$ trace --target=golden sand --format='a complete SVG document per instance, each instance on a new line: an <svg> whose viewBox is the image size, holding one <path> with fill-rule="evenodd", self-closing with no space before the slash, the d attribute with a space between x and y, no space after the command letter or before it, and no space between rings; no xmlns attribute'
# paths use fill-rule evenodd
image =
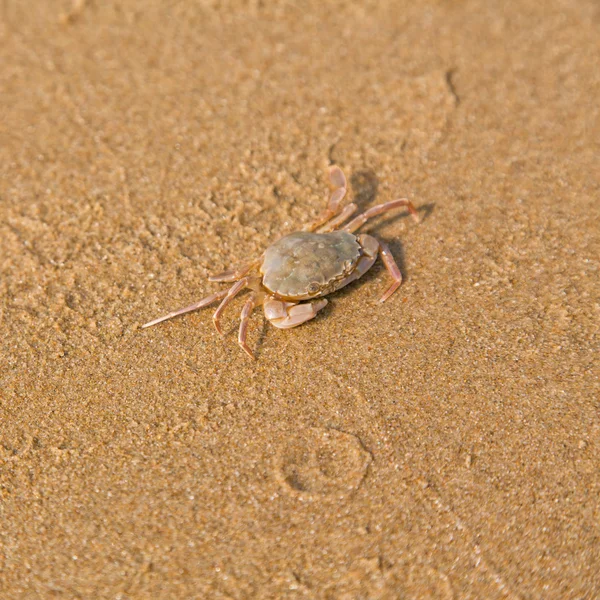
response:
<svg viewBox="0 0 600 600"><path fill-rule="evenodd" d="M598 373L600 108L600 12L594 0L370 2L252 1L14 1L1 5L0 36L0 599L201 599L594 598L600 596L600 426ZM193 313L143 331L140 324L220 289L206 277L259 254L271 241L316 217L327 203L327 166L336 163L348 175L350 196L362 209L405 195L421 208L421 225L395 212L364 228L389 243L406 281L384 305L376 303L389 281L380 262L360 280L334 295L316 319L294 330L276 331L257 310L248 330L255 363L235 343L241 296L225 316L226 338L214 332L210 311Z"/></svg>

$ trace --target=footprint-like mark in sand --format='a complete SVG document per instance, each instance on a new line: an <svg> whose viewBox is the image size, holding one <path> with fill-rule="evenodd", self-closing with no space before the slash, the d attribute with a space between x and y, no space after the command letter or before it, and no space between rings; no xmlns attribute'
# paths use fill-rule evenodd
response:
<svg viewBox="0 0 600 600"><path fill-rule="evenodd" d="M276 456L276 476L283 488L291 494L318 497L345 497L358 488L365 476L372 459L371 455L364 447L357 436L334 429L320 428L309 428L299 433L282 446Z"/></svg>

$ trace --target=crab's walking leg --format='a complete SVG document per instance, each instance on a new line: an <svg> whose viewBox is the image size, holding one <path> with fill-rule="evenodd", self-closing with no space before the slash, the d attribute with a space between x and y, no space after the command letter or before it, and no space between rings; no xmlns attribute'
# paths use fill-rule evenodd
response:
<svg viewBox="0 0 600 600"><path fill-rule="evenodd" d="M252 294L245 304L241 314L241 320L239 329L238 342L241 347L252 359L256 358L246 343L248 321L253 309L256 305L256 294L252 292Z"/></svg>
<svg viewBox="0 0 600 600"><path fill-rule="evenodd" d="M356 204L352 203L344 207L344 208L339 215L329 221L319 228L318 233L324 233L334 231L340 225L350 217L358 208Z"/></svg>
<svg viewBox="0 0 600 600"><path fill-rule="evenodd" d="M314 231L323 225L338 213L339 209L339 204L344 197L347 191L347 183L344 175L340 168L336 166L332 166L329 171L329 177L332 184L335 188L331 195L326 209L317 220L304 228L305 231Z"/></svg>
<svg viewBox="0 0 600 600"><path fill-rule="evenodd" d="M248 286L251 280L249 276L244 278L235 283L226 293L226 294L213 316L213 320L215 327L222 336L223 332L220 325L220 318L223 311L226 307L241 290Z"/></svg>
<svg viewBox="0 0 600 600"><path fill-rule="evenodd" d="M327 305L328 301L323 299L310 303L299 304L271 299L267 299L264 304L264 312L266 317L275 327L283 329L291 328L299 325L315 317L319 311Z"/></svg>
<svg viewBox="0 0 600 600"><path fill-rule="evenodd" d="M384 264L388 272L393 279L393 282L380 299L380 302L385 302L391 295L402 283L402 275L393 257L389 248L386 243L379 241L379 253Z"/></svg>
<svg viewBox="0 0 600 600"><path fill-rule="evenodd" d="M242 266L236 269L230 269L225 271L208 277L208 280L212 282L233 282L238 280L245 276L251 270L260 263L260 259L257 260Z"/></svg>
<svg viewBox="0 0 600 600"><path fill-rule="evenodd" d="M417 222L419 222L418 214L413 204L407 199L403 198L375 206L369 209L356 217L343 228L344 231L353 232L359 228L369 219L380 214L399 207L406 207L413 218Z"/></svg>
<svg viewBox="0 0 600 600"><path fill-rule="evenodd" d="M226 290L211 295L203 299L198 302L184 308L179 309L142 325L142 328L146 328L157 324L161 322L172 318L179 315L203 308L210 305L226 296L227 292Z"/></svg>

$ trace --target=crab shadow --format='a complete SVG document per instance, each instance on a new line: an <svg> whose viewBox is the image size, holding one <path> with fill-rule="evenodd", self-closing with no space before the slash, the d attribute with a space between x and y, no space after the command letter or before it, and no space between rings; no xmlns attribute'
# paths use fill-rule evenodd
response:
<svg viewBox="0 0 600 600"><path fill-rule="evenodd" d="M260 319L261 323L259 328L257 326L258 334L255 340L254 352L257 358L261 350L265 341L269 331L271 329L270 324L266 317L264 315L261 309Z"/></svg>
<svg viewBox="0 0 600 600"><path fill-rule="evenodd" d="M379 185L379 179L373 170L369 169L354 171L350 179L350 181L353 194L353 200L358 206L361 211L364 206L373 202L377 196Z"/></svg>
<svg viewBox="0 0 600 600"><path fill-rule="evenodd" d="M374 204L378 194L379 184L379 180L373 169L363 169L353 173L350 180L354 203L356 203L361 213L366 209L366 205ZM432 213L435 207L435 203L429 203L417 207L417 211L422 222L426 221ZM399 213L389 214L385 218L381 219L376 222L377 227L405 218L410 217L409 213ZM389 198L386 200L392 200L395 198Z"/></svg>

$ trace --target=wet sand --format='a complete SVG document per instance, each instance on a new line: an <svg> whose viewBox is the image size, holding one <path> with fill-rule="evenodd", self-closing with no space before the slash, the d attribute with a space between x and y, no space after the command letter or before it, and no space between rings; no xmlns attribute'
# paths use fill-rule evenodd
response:
<svg viewBox="0 0 600 600"><path fill-rule="evenodd" d="M597 352L599 322L600 10L596 1L320 2L201 1L197 2L37 0L2 4L0 32L0 598L220 599L597 598L600 594L600 418ZM194 313L144 331L140 324L220 289L206 277L260 253L269 242L313 219L326 204L328 165L344 168L353 198L362 209L403 195L414 201L423 219L417 226L401 212L373 221L364 229L388 242L406 278L400 290L384 305L376 303L389 281L382 264L336 295L316 319L292 331L276 330L256 311L248 330L255 363L237 347L235 331L243 297L227 312L225 339L213 329L210 310Z"/></svg>

